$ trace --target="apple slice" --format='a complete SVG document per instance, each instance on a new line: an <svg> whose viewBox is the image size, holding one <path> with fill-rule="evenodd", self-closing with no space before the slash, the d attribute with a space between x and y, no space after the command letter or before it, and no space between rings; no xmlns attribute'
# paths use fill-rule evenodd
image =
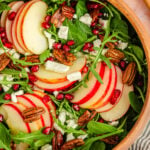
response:
<svg viewBox="0 0 150 150"><path fill-rule="evenodd" d="M89 75L89 80L86 82L87 88L83 87L84 86L80 87L80 90L78 90L73 94L74 96L73 100L71 100L72 103L79 104L83 104L87 102L90 98L92 98L97 91L98 89L101 85L101 84L91 72ZM102 63L98 63L96 69L96 71L103 80L103 78L105 70L105 65Z"/></svg>
<svg viewBox="0 0 150 150"><path fill-rule="evenodd" d="M19 95L18 97L17 95L17 101L22 104L28 107L37 107L35 103L34 102L23 95ZM37 126L37 130L38 130L46 125L45 124L44 120L42 115L40 120L34 121L35 123L36 121Z"/></svg>
<svg viewBox="0 0 150 150"><path fill-rule="evenodd" d="M83 108L93 108L94 104L96 104L100 98L101 98L106 95L107 89L109 89L110 84L112 79L112 69L108 69L110 68L104 64L105 69L104 76L102 80L103 80L103 84L98 88L93 97L86 102L82 104L80 104L80 107Z"/></svg>
<svg viewBox="0 0 150 150"><path fill-rule="evenodd" d="M45 113L43 115L44 120L45 124L45 126L52 127L53 123L51 114L49 113L49 109L48 105L43 102L40 96L38 96L34 94L24 94L24 96L28 98L33 101L34 101L35 104L36 102L36 106L43 107L45 109Z"/></svg>
<svg viewBox="0 0 150 150"><path fill-rule="evenodd" d="M86 59L84 56L77 58L76 62L75 60L72 66L71 65L69 71L65 72L67 73L59 73L47 70L45 68L43 65L40 66L38 71L33 74L39 79L39 80L44 82L47 83L52 83L50 84L65 82L63 81L67 81L67 75L73 73L73 72L77 72L79 71L81 72L84 67L86 63Z"/></svg>
<svg viewBox="0 0 150 150"><path fill-rule="evenodd" d="M5 27L5 24L6 20L9 10L5 10L4 12L3 10L0 20L0 25L1 27ZM11 8L12 5L16 3L17 2L12 2L7 5Z"/></svg>
<svg viewBox="0 0 150 150"><path fill-rule="evenodd" d="M106 112L100 113L101 116L104 120L109 121L114 121L120 119L128 110L130 106L129 95L128 96L129 92L133 91L133 86L129 86L125 84L124 86L122 95L120 101L119 100L118 104L114 105L116 106L114 107L110 110Z"/></svg>
<svg viewBox="0 0 150 150"><path fill-rule="evenodd" d="M11 30L12 24L13 21L9 20L8 15L12 12L16 12L17 14L18 11L24 3L23 1L19 1L15 3L11 6L11 10L8 12L5 24L6 34L9 41L12 42Z"/></svg>
<svg viewBox="0 0 150 150"><path fill-rule="evenodd" d="M26 133L30 133L31 131L29 124L24 122L24 120L22 114L20 110L20 108L18 108L19 104L16 106L12 103L7 103L9 104L3 104L0 108L0 113L3 115L6 122L9 127L14 134L18 132L19 131L25 132Z"/></svg>
<svg viewBox="0 0 150 150"><path fill-rule="evenodd" d="M114 107L119 101L122 95L123 87L124 86L122 82L122 72L120 68L116 66L117 76L117 83L115 89L120 90L121 93L117 100L115 104L113 105L109 102L108 104L101 107L95 110L98 112L103 112L108 111Z"/></svg>
<svg viewBox="0 0 150 150"><path fill-rule="evenodd" d="M24 44L27 48L29 50L34 54L40 54L45 51L48 47L48 43L46 38L43 34L42 30L41 29L41 23L43 22L45 15L46 17L46 12L48 7L46 3L42 1L37 1L32 4L28 10L24 15L21 26L20 25L21 30L22 42L23 40Z"/></svg>

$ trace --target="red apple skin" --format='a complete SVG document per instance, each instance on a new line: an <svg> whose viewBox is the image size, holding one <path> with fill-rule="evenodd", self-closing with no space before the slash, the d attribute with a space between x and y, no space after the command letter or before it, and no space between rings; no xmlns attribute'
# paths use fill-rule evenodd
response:
<svg viewBox="0 0 150 150"><path fill-rule="evenodd" d="M26 101L32 105L30 106L37 107L37 105L32 101L28 98L23 95L19 95L21 96L17 96L17 98L21 97L22 98ZM42 115L41 117L41 121L42 127L45 127L45 123ZM18 100L20 104L22 102ZM39 129L41 128L40 126Z"/></svg>
<svg viewBox="0 0 150 150"><path fill-rule="evenodd" d="M97 91L99 88L101 84L98 80L97 80L95 84L92 88L87 95L86 95L81 99L78 101L74 102L74 98L71 102L73 103L76 104L83 104L87 102L92 96L93 98L93 96ZM103 79L104 74L105 70L105 66L102 62L100 65L99 72L98 72L102 79Z"/></svg>
<svg viewBox="0 0 150 150"><path fill-rule="evenodd" d="M12 104L4 104L7 106L11 107L19 114L23 121L23 119L24 119L21 112L17 107ZM29 123L25 123L27 130L28 133L31 133L31 130L29 126Z"/></svg>

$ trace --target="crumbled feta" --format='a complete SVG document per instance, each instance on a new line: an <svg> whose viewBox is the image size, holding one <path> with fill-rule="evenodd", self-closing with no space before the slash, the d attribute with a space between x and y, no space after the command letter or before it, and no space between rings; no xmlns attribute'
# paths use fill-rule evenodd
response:
<svg viewBox="0 0 150 150"><path fill-rule="evenodd" d="M100 17L99 22L103 27L104 29L107 28L108 22L108 20L105 20L101 18Z"/></svg>
<svg viewBox="0 0 150 150"><path fill-rule="evenodd" d="M92 20L91 16L89 16L91 15L87 13L83 16L81 16L79 20L83 23L89 25L87 26L91 26Z"/></svg>
<svg viewBox="0 0 150 150"><path fill-rule="evenodd" d="M55 62L51 61L47 61L45 64L45 69L48 70L60 73L64 73L68 71L70 68L69 66Z"/></svg>
<svg viewBox="0 0 150 150"><path fill-rule="evenodd" d="M108 50L108 48L106 48L102 50L102 55L105 55Z"/></svg>
<svg viewBox="0 0 150 150"><path fill-rule="evenodd" d="M4 53L4 50L2 49L0 49L0 55Z"/></svg>
<svg viewBox="0 0 150 150"><path fill-rule="evenodd" d="M47 144L43 146L42 145L41 150L52 150L52 145L48 144Z"/></svg>
<svg viewBox="0 0 150 150"><path fill-rule="evenodd" d="M98 39L94 41L93 42L94 47L100 47L101 43L101 41L102 40Z"/></svg>
<svg viewBox="0 0 150 150"><path fill-rule="evenodd" d="M12 75L5 75L7 76L6 79L8 81L13 81L14 77L13 79Z"/></svg>
<svg viewBox="0 0 150 150"><path fill-rule="evenodd" d="M59 126L57 125L59 124L54 123L54 128L59 131L63 134L65 133L63 129Z"/></svg>
<svg viewBox="0 0 150 150"><path fill-rule="evenodd" d="M64 125L64 124L66 120L66 112L62 111L61 113L60 111L58 118L63 125Z"/></svg>
<svg viewBox="0 0 150 150"><path fill-rule="evenodd" d="M66 140L67 141L69 141L75 139L75 138L72 133L68 134L67 133Z"/></svg>
<svg viewBox="0 0 150 150"><path fill-rule="evenodd" d="M27 52L23 55L27 56L31 55L31 54Z"/></svg>
<svg viewBox="0 0 150 150"><path fill-rule="evenodd" d="M2 85L2 87L4 91L5 92L6 92L13 86L9 84L10 85Z"/></svg>
<svg viewBox="0 0 150 150"><path fill-rule="evenodd" d="M54 91L53 93L55 97L60 93L58 91Z"/></svg>
<svg viewBox="0 0 150 150"><path fill-rule="evenodd" d="M81 80L81 72L73 72L75 73L68 74L67 77L68 80L71 81Z"/></svg>
<svg viewBox="0 0 150 150"><path fill-rule="evenodd" d="M13 49L9 51L9 54L13 55L13 54L17 52L15 51L17 50Z"/></svg>
<svg viewBox="0 0 150 150"><path fill-rule="evenodd" d="M0 74L0 81L2 81L4 77L4 75L2 74Z"/></svg>
<svg viewBox="0 0 150 150"><path fill-rule="evenodd" d="M16 97L18 95L23 95L24 93L24 91L23 90L19 90L16 92L15 93Z"/></svg>
<svg viewBox="0 0 150 150"><path fill-rule="evenodd" d="M20 59L20 54L19 53L15 53L11 56L13 56L13 58L18 59Z"/></svg>
<svg viewBox="0 0 150 150"><path fill-rule="evenodd" d="M117 47L122 50L126 49L128 47L128 43L120 41L119 42L119 43Z"/></svg>
<svg viewBox="0 0 150 150"><path fill-rule="evenodd" d="M73 17L75 19L77 19L77 14L74 14Z"/></svg>
<svg viewBox="0 0 150 150"><path fill-rule="evenodd" d="M51 34L46 31L44 31L44 35L48 38L51 38L53 36Z"/></svg>
<svg viewBox="0 0 150 150"><path fill-rule="evenodd" d="M68 36L68 34L69 28L66 26L60 26L60 28L58 32L58 36L59 38L67 40Z"/></svg>
<svg viewBox="0 0 150 150"><path fill-rule="evenodd" d="M54 42L55 44L55 40L50 38L48 38L49 49L52 49L53 47Z"/></svg>
<svg viewBox="0 0 150 150"><path fill-rule="evenodd" d="M67 120L66 123L67 123L67 127L76 128L78 126L75 120L73 119L69 120Z"/></svg>
<svg viewBox="0 0 150 150"><path fill-rule="evenodd" d="M119 123L118 119L117 121L114 121L107 123L112 126L117 126Z"/></svg>
<svg viewBox="0 0 150 150"><path fill-rule="evenodd" d="M16 93L11 93L11 101L17 103L17 98L15 94Z"/></svg>
<svg viewBox="0 0 150 150"><path fill-rule="evenodd" d="M81 135L76 138L81 139L85 140L83 139L87 138L88 135L86 133L85 135Z"/></svg>
<svg viewBox="0 0 150 150"><path fill-rule="evenodd" d="M26 72L30 72L30 69L27 67L24 68Z"/></svg>

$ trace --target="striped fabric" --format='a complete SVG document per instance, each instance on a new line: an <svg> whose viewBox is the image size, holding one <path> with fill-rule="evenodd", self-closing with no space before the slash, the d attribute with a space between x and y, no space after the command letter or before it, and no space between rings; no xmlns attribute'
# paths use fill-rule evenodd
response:
<svg viewBox="0 0 150 150"><path fill-rule="evenodd" d="M130 150L150 150L150 120L147 126L142 134L137 140L129 149Z"/></svg>

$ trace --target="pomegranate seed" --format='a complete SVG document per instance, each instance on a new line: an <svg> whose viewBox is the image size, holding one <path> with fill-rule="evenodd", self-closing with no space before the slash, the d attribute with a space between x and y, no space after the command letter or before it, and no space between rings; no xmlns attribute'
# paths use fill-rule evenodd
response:
<svg viewBox="0 0 150 150"><path fill-rule="evenodd" d="M123 70L125 70L127 63L126 65L126 61L122 60L121 60L119 64L120 68Z"/></svg>
<svg viewBox="0 0 150 150"><path fill-rule="evenodd" d="M45 127L42 132L43 134L48 135L50 134L51 128L49 127Z"/></svg>
<svg viewBox="0 0 150 150"><path fill-rule="evenodd" d="M51 57L47 58L45 62L48 61L54 61L54 57L50 56Z"/></svg>
<svg viewBox="0 0 150 150"><path fill-rule="evenodd" d="M37 72L39 69L39 65L35 65L31 67L31 71L33 72Z"/></svg>
<svg viewBox="0 0 150 150"><path fill-rule="evenodd" d="M101 117L98 121L98 122L103 123L104 123L104 121Z"/></svg>
<svg viewBox="0 0 150 150"><path fill-rule="evenodd" d="M94 51L93 46L92 46L88 49L90 52Z"/></svg>
<svg viewBox="0 0 150 150"><path fill-rule="evenodd" d="M60 93L55 97L59 100L63 100L64 98L64 94Z"/></svg>
<svg viewBox="0 0 150 150"><path fill-rule="evenodd" d="M54 49L60 49L62 46L62 44L60 43L54 43L53 46Z"/></svg>
<svg viewBox="0 0 150 150"><path fill-rule="evenodd" d="M85 66L82 71L83 73L87 73L88 71L88 66Z"/></svg>
<svg viewBox="0 0 150 150"><path fill-rule="evenodd" d="M36 76L31 74L28 74L29 80L31 83L38 81L37 80Z"/></svg>
<svg viewBox="0 0 150 150"><path fill-rule="evenodd" d="M4 115L0 114L0 123L3 122L3 116Z"/></svg>
<svg viewBox="0 0 150 150"><path fill-rule="evenodd" d="M6 93L4 97L5 100L10 100L11 99L11 95L7 93Z"/></svg>
<svg viewBox="0 0 150 150"><path fill-rule="evenodd" d="M68 3L65 1L61 4L60 5L60 6L64 6Z"/></svg>
<svg viewBox="0 0 150 150"><path fill-rule="evenodd" d="M47 95L45 95L42 99L44 103L46 103L50 101L52 99Z"/></svg>
<svg viewBox="0 0 150 150"><path fill-rule="evenodd" d="M14 48L13 47L12 43L8 42L4 43L4 46L10 49Z"/></svg>
<svg viewBox="0 0 150 150"><path fill-rule="evenodd" d="M93 9L97 9L99 6L99 4L93 4L92 7Z"/></svg>
<svg viewBox="0 0 150 150"><path fill-rule="evenodd" d="M49 15L47 15L44 20L46 21L44 22L49 22L51 18L51 16Z"/></svg>
<svg viewBox="0 0 150 150"><path fill-rule="evenodd" d="M16 12L12 11L14 12L11 12L8 16L9 21L10 20L14 20L16 15Z"/></svg>
<svg viewBox="0 0 150 150"><path fill-rule="evenodd" d="M117 89L116 88L110 100L110 102L113 106L115 104L117 100L121 93L121 91Z"/></svg>
<svg viewBox="0 0 150 150"><path fill-rule="evenodd" d="M44 22L43 21L42 26L44 29L49 29L50 28L50 24L48 22Z"/></svg>
<svg viewBox="0 0 150 150"><path fill-rule="evenodd" d="M92 22L91 25L91 27L95 27L96 23L97 22Z"/></svg>
<svg viewBox="0 0 150 150"><path fill-rule="evenodd" d="M0 33L0 38L5 38L6 36L6 32L4 31Z"/></svg>
<svg viewBox="0 0 150 150"><path fill-rule="evenodd" d="M4 38L1 40L4 45L5 45L6 41L7 42L9 41L5 38Z"/></svg>
<svg viewBox="0 0 150 150"><path fill-rule="evenodd" d="M94 35L98 35L99 34L99 30L97 29L93 29L93 31L92 31Z"/></svg>
<svg viewBox="0 0 150 150"><path fill-rule="evenodd" d="M34 86L33 83L29 82L28 84L31 88L32 90Z"/></svg>
<svg viewBox="0 0 150 150"><path fill-rule="evenodd" d="M84 44L83 50L85 50L89 49L92 45L92 43L88 42Z"/></svg>
<svg viewBox="0 0 150 150"><path fill-rule="evenodd" d="M75 44L75 41L73 40L71 40L66 43L68 44L66 45L71 46Z"/></svg>
<svg viewBox="0 0 150 150"><path fill-rule="evenodd" d="M2 27L0 27L0 33L3 32L5 32L5 29Z"/></svg>
<svg viewBox="0 0 150 150"><path fill-rule="evenodd" d="M0 92L4 91L3 90L2 86L1 88L0 86Z"/></svg>
<svg viewBox="0 0 150 150"><path fill-rule="evenodd" d="M70 51L70 47L67 45L63 45L63 50L67 52Z"/></svg>
<svg viewBox="0 0 150 150"><path fill-rule="evenodd" d="M70 94L66 94L65 97L66 100L71 100L75 97L74 96Z"/></svg>
<svg viewBox="0 0 150 150"><path fill-rule="evenodd" d="M100 17L102 17L103 13L100 12L98 15Z"/></svg>
<svg viewBox="0 0 150 150"><path fill-rule="evenodd" d="M14 84L13 86L13 90L16 91L19 89L19 84Z"/></svg>
<svg viewBox="0 0 150 150"><path fill-rule="evenodd" d="M80 108L77 104L73 104L73 106L72 106L75 111L79 111L80 109Z"/></svg>

